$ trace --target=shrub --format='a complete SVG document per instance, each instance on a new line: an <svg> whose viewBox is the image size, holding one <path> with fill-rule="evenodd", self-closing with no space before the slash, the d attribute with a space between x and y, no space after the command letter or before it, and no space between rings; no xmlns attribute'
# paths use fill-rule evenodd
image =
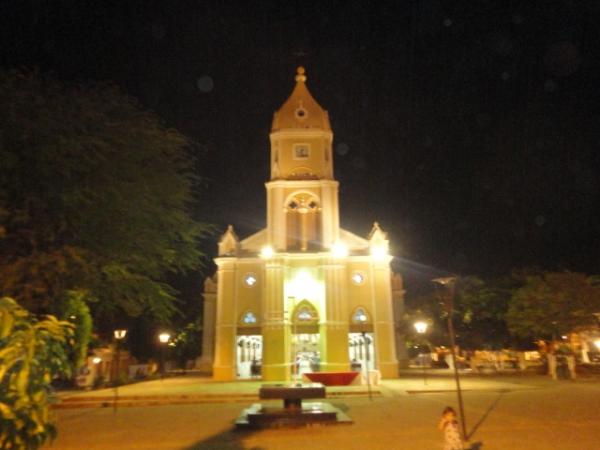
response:
<svg viewBox="0 0 600 450"><path fill-rule="evenodd" d="M69 367L67 355L68 339L72 336L73 328L68 322L60 321L50 315L38 320L10 298L0 298L0 449L36 449L49 439L56 437L56 430L49 417L50 385L53 377L63 374L68 375Z"/></svg>

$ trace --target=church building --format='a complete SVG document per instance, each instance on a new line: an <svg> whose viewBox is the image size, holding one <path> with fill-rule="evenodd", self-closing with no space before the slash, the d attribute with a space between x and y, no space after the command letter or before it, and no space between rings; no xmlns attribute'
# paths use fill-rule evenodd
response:
<svg viewBox="0 0 600 450"><path fill-rule="evenodd" d="M362 369L377 370L383 378L397 378L399 366L396 349L405 345L398 326L403 307L402 277L391 273L387 234L375 222L369 236L363 238L340 227L338 192L339 183L334 179L332 144L333 136L327 112L316 101L307 88L305 70L299 66L295 79L296 84L290 96L274 115L270 135L270 178L266 183L266 228L241 240L230 225L218 243L217 274L205 281L203 350L200 366L211 370L215 380L231 380L259 377L267 381L291 380L305 372L345 372Z"/></svg>

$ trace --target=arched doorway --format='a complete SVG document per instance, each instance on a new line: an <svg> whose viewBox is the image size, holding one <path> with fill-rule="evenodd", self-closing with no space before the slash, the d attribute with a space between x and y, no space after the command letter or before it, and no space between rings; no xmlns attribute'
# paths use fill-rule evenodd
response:
<svg viewBox="0 0 600 450"><path fill-rule="evenodd" d="M349 345L349 356L351 363L351 367L355 370L375 370L375 351L373 329L372 319L366 308L362 307L357 307L352 313L350 322Z"/></svg>
<svg viewBox="0 0 600 450"><path fill-rule="evenodd" d="M257 318L253 311L246 311L241 317L238 323L236 344L236 371L238 379L245 379L256 378L261 376L263 341L260 328L257 325Z"/></svg>
<svg viewBox="0 0 600 450"><path fill-rule="evenodd" d="M320 337L319 330L319 317L318 312L314 306L307 300L302 300L294 307L291 319L292 349L291 350L293 379L299 380L303 373L319 371L320 361L319 341Z"/></svg>

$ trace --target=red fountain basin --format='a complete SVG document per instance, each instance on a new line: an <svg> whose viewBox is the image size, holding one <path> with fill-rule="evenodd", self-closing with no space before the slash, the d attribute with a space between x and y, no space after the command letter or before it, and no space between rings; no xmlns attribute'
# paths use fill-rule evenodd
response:
<svg viewBox="0 0 600 450"><path fill-rule="evenodd" d="M358 372L312 372L303 374L311 381L321 383L326 386L343 386L351 384L358 374Z"/></svg>

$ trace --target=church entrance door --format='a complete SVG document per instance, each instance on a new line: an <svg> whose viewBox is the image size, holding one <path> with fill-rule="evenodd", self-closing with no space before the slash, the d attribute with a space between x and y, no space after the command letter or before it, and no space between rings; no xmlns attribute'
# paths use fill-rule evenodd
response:
<svg viewBox="0 0 600 450"><path fill-rule="evenodd" d="M319 333L300 333L296 334L292 334L292 351L293 365L292 367L294 380L301 381L302 374L308 372L318 372L320 364L319 339L320 337Z"/></svg>
<svg viewBox="0 0 600 450"><path fill-rule="evenodd" d="M244 335L242 336L238 336L237 341L236 369L238 379L244 379L257 378L261 376L262 356L262 335Z"/></svg>
<svg viewBox="0 0 600 450"><path fill-rule="evenodd" d="M374 356L373 333L349 333L349 354L352 370L374 370Z"/></svg>

